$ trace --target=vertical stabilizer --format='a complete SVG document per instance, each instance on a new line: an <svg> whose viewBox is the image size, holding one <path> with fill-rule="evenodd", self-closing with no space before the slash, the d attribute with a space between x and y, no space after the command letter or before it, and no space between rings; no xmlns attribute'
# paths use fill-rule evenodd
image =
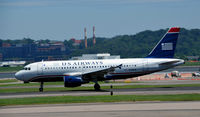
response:
<svg viewBox="0 0 200 117"><path fill-rule="evenodd" d="M175 50L178 37L180 29L179 27L173 27L168 30L168 31L162 38L154 48L149 54L147 57L148 58L173 58L174 56L174 54Z"/></svg>

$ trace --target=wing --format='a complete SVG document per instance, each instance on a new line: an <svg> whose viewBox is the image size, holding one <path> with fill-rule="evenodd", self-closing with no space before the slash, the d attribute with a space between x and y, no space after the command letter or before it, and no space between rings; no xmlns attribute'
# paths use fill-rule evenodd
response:
<svg viewBox="0 0 200 117"><path fill-rule="evenodd" d="M115 68L120 68L121 70L122 64L119 65L114 67L112 67L108 68L95 71L85 72L87 73L82 74L82 78L86 80L100 80L104 79L104 75L108 74L109 73L114 72Z"/></svg>

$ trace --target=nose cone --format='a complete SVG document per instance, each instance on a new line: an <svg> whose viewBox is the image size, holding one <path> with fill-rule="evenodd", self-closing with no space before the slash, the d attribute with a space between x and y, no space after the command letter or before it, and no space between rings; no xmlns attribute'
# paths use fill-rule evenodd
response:
<svg viewBox="0 0 200 117"><path fill-rule="evenodd" d="M22 80L23 78L23 76L20 70L19 72L15 73L15 78L19 80Z"/></svg>

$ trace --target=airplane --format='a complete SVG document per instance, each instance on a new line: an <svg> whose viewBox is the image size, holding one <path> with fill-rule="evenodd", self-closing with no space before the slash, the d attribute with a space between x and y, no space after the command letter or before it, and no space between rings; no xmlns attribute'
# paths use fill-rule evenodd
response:
<svg viewBox="0 0 200 117"><path fill-rule="evenodd" d="M184 64L184 60L178 59L173 58L180 29L179 27L171 27L167 32L161 39L158 43L148 55L147 57L143 58L136 58L118 59L114 59L80 60L73 60L51 61L44 61L32 63L25 66L23 70L18 71L15 75L15 78L19 80L24 81L24 83L35 82L40 82L40 86L39 91L42 92L43 90L43 83L46 82L64 81L64 87L76 87L80 86L85 83L94 82L94 89L98 91L102 88L99 86L98 81L112 80L132 78L168 69L179 65Z"/></svg>

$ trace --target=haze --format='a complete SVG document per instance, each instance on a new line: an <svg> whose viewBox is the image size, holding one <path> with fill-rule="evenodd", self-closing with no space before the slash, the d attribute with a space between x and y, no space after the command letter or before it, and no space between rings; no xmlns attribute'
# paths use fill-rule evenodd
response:
<svg viewBox="0 0 200 117"><path fill-rule="evenodd" d="M41 39L62 40L71 39L69 38L83 39L84 37L83 30L85 26L87 29L88 37L92 37L92 26L96 26L96 37L112 37L117 35L130 34L134 34L146 30L156 30L168 28L174 26L178 26L183 27L189 29L196 28L200 28L200 17L199 13L200 9L200 0L41 0L0 0L0 39L21 39L27 37L37 40Z"/></svg>

